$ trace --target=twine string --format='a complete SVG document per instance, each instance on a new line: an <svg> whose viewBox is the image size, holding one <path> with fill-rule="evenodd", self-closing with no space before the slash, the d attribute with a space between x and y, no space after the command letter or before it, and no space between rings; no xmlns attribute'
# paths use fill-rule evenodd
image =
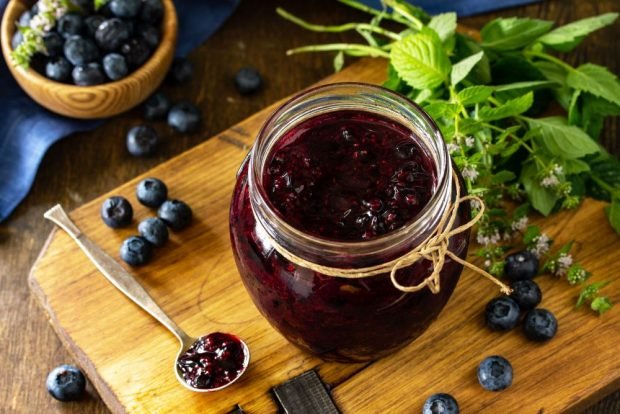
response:
<svg viewBox="0 0 620 414"><path fill-rule="evenodd" d="M499 286L501 291L506 294L511 294L511 289L486 271L467 261L462 259L449 250L449 240L454 236L470 229L482 218L485 208L484 204L478 196L470 195L461 197L460 187L456 173L453 169L452 176L456 191L456 197L441 217L436 227L424 240L411 250L396 259L387 262L372 266L357 268L342 268L326 266L301 258L279 244L265 232L266 236L277 252L291 262L328 276L350 279L363 278L389 272L391 281L396 288L404 292L415 292L427 287L435 294L440 293L440 274L447 257L488 279ZM430 275L417 285L409 286L403 285L396 280L396 274L399 269L409 266L422 259L432 262L433 269ZM475 201L481 205L476 215L467 222L455 228L452 228L458 217L458 210L461 203Z"/></svg>

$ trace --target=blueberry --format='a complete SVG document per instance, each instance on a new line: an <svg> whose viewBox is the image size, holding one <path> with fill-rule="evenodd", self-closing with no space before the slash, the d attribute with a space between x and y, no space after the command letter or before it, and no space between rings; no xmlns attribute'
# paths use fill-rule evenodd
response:
<svg viewBox="0 0 620 414"><path fill-rule="evenodd" d="M40 52L36 52L32 57L30 61L30 67L34 70L39 73L45 73L46 63L47 65L48 59L49 60L47 56Z"/></svg>
<svg viewBox="0 0 620 414"><path fill-rule="evenodd" d="M68 38L73 35L78 35L83 33L86 28L83 17L79 14L70 12L65 14L58 19L57 26L57 30L63 37Z"/></svg>
<svg viewBox="0 0 620 414"><path fill-rule="evenodd" d="M192 210L187 204L179 200L167 200L162 204L158 210L158 217L162 219L173 231L178 231L188 227L192 220Z"/></svg>
<svg viewBox="0 0 620 414"><path fill-rule="evenodd" d="M201 124L201 114L197 107L187 101L183 101L173 105L168 114L168 125L180 132L185 133L195 132Z"/></svg>
<svg viewBox="0 0 620 414"><path fill-rule="evenodd" d="M24 39L23 34L20 30L16 30L12 38L11 43L11 48L14 50L20 45L23 43Z"/></svg>
<svg viewBox="0 0 620 414"><path fill-rule="evenodd" d="M523 330L526 337L533 341L541 342L549 340L555 336L558 327L557 320L553 314L548 310L538 308L540 309L534 309L528 312L525 317L523 323Z"/></svg>
<svg viewBox="0 0 620 414"><path fill-rule="evenodd" d="M151 24L156 23L160 21L163 15L164 8L161 0L144 0L140 13L139 18L143 21Z"/></svg>
<svg viewBox="0 0 620 414"><path fill-rule="evenodd" d="M31 9L30 9L33 16L39 13L39 7L38 2L34 4Z"/></svg>
<svg viewBox="0 0 620 414"><path fill-rule="evenodd" d="M95 62L92 62L87 64L74 67L72 73L73 82L79 86L91 86L100 84L105 83L106 79L100 64Z"/></svg>
<svg viewBox="0 0 620 414"><path fill-rule="evenodd" d="M152 246L147 240L139 236L132 236L123 241L120 251L121 259L131 266L139 266L144 265L151 260L153 251Z"/></svg>
<svg viewBox="0 0 620 414"><path fill-rule="evenodd" d="M142 23L139 23L136 27L136 35L148 45L151 50L155 50L159 45L161 36L160 29L154 26Z"/></svg>
<svg viewBox="0 0 620 414"><path fill-rule="evenodd" d="M97 14L86 17L84 21L86 28L86 32L89 36L94 38L98 27L107 19L103 15Z"/></svg>
<svg viewBox="0 0 620 414"><path fill-rule="evenodd" d="M532 280L526 279L528 280L519 280L512 283L511 287L513 291L510 297L515 300L523 312L534 308L542 301L542 294L538 285Z"/></svg>
<svg viewBox="0 0 620 414"><path fill-rule="evenodd" d="M72 401L80 399L84 395L86 384L85 378L82 372L76 367L72 365L62 365L53 369L47 376L46 385L47 389L51 396L60 401Z"/></svg>
<svg viewBox="0 0 620 414"><path fill-rule="evenodd" d="M131 28L126 22L118 18L111 18L100 23L95 32L95 38L97 45L103 49L112 51L117 49L132 36Z"/></svg>
<svg viewBox="0 0 620 414"><path fill-rule="evenodd" d="M121 79L127 75L129 71L125 58L121 55L116 53L110 53L104 57L103 62L103 66L105 73L107 77L114 81Z"/></svg>
<svg viewBox="0 0 620 414"><path fill-rule="evenodd" d="M262 85L262 79L260 73L256 69L249 67L245 67L238 71L235 77L235 85L238 91L243 95L248 95L254 93L260 89Z"/></svg>
<svg viewBox="0 0 620 414"><path fill-rule="evenodd" d="M75 34L67 39L64 45L64 52L65 56L74 66L87 64L99 60L99 51L95 43L91 40Z"/></svg>
<svg viewBox="0 0 620 414"><path fill-rule="evenodd" d="M504 297L499 297L492 300L487 304L485 312L485 318L487 327L494 331L506 331L515 327L519 320L520 310L518 305L512 298L503 296Z"/></svg>
<svg viewBox="0 0 620 414"><path fill-rule="evenodd" d="M513 376L513 370L509 361L500 356L489 356L482 361L478 367L477 375L480 385L485 389L491 391L500 391L506 389L512 384Z"/></svg>
<svg viewBox="0 0 620 414"><path fill-rule="evenodd" d="M121 196L112 196L104 201L101 207L100 214L105 224L112 228L119 228L127 226L132 222L133 216L133 209L128 200Z"/></svg>
<svg viewBox="0 0 620 414"><path fill-rule="evenodd" d="M193 67L192 63L188 60L181 57L176 57L173 61L166 78L170 84L179 84L183 83L187 81L192 77L193 73Z"/></svg>
<svg viewBox="0 0 620 414"><path fill-rule="evenodd" d="M152 244L159 247L164 245L167 241L169 237L168 229L164 221L156 217L151 217L139 223L138 230L142 237Z"/></svg>
<svg viewBox="0 0 620 414"><path fill-rule="evenodd" d="M151 127L147 125L140 125L130 129L126 138L126 143L129 153L134 156L141 157L148 156L154 154L158 144L159 138L157 132Z"/></svg>
<svg viewBox="0 0 620 414"><path fill-rule="evenodd" d="M25 10L20 16L17 22L18 29L20 27L28 27L30 26L30 22L31 20L34 15L32 11L28 10Z"/></svg>
<svg viewBox="0 0 620 414"><path fill-rule="evenodd" d="M146 206L156 208L160 206L167 198L168 194L168 190L165 184L160 180L156 178L146 178L139 183L136 189L136 197L140 203Z"/></svg>
<svg viewBox="0 0 620 414"><path fill-rule="evenodd" d="M45 47L48 56L53 58L61 56L63 54L64 44L64 39L61 35L56 32L47 32L43 37L43 43Z"/></svg>
<svg viewBox="0 0 620 414"><path fill-rule="evenodd" d="M425 402L423 409L423 414L459 414L460 410L457 402L451 395L443 393L438 393L430 396Z"/></svg>
<svg viewBox="0 0 620 414"><path fill-rule="evenodd" d="M142 0L112 0L109 4L110 9L113 14L118 17L127 18L132 18L137 16L140 11L140 7L142 4Z"/></svg>
<svg viewBox="0 0 620 414"><path fill-rule="evenodd" d="M512 280L517 280L532 279L538 272L538 258L530 251L525 250L506 256L504 271L505 276Z"/></svg>
<svg viewBox="0 0 620 414"><path fill-rule="evenodd" d="M171 105L170 101L163 92L158 92L153 95L145 102L144 107L144 115L146 119L151 120L165 119L167 115Z"/></svg>
<svg viewBox="0 0 620 414"><path fill-rule="evenodd" d="M138 38L132 38L121 46L120 51L125 57L130 67L134 68L138 68L147 61L149 57L151 52L148 46L145 41Z"/></svg>
<svg viewBox="0 0 620 414"><path fill-rule="evenodd" d="M53 58L48 61L46 65L45 73L48 78L60 82L66 82L71 79L73 67L68 60L63 57L59 57L57 58Z"/></svg>

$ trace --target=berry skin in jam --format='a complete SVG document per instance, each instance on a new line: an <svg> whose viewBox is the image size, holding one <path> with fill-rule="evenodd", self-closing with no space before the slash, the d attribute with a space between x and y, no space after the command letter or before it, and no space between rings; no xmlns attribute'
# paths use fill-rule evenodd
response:
<svg viewBox="0 0 620 414"><path fill-rule="evenodd" d="M347 242L370 240L402 227L412 220L424 207L432 197L435 186L435 168L430 159L416 142L411 130L383 116L359 111L340 110L308 119L286 133L279 141L267 162L263 182L272 204L288 223L305 232L324 238Z"/></svg>

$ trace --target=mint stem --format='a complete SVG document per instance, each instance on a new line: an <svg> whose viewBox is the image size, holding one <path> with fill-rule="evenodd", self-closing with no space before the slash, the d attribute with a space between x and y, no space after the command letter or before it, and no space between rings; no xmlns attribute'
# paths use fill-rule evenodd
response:
<svg viewBox="0 0 620 414"><path fill-rule="evenodd" d="M288 50L285 54L290 55L298 53L331 51L342 51L351 56L365 56L389 58L390 54L385 51L378 48L361 44L357 44L335 43L336 44L316 45L311 45Z"/></svg>

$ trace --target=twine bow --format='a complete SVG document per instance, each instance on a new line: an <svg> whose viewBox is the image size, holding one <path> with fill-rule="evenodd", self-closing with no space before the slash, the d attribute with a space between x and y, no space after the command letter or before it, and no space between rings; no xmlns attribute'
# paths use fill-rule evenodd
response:
<svg viewBox="0 0 620 414"><path fill-rule="evenodd" d="M485 208L484 204L479 197L471 195L461 197L456 172L452 169L452 177L455 183L456 195L455 199L445 211L434 231L423 241L414 248L398 258L391 261L373 266L358 268L343 268L324 266L304 259L294 254L275 241L265 231L265 234L277 252L291 262L328 276L352 279L363 278L389 272L391 281L396 288L404 292L417 292L426 286L435 294L440 293L440 274L447 257L455 261L497 284L503 293L510 294L511 289L487 272L473 264L462 259L449 250L449 241L451 237L464 232L471 228L482 218ZM411 265L421 259L425 259L433 262L433 270L431 274L418 284L413 286L405 286L396 281L396 273L400 269ZM452 228L458 216L458 210L461 203L476 200L480 206L478 213L469 221L456 228Z"/></svg>

